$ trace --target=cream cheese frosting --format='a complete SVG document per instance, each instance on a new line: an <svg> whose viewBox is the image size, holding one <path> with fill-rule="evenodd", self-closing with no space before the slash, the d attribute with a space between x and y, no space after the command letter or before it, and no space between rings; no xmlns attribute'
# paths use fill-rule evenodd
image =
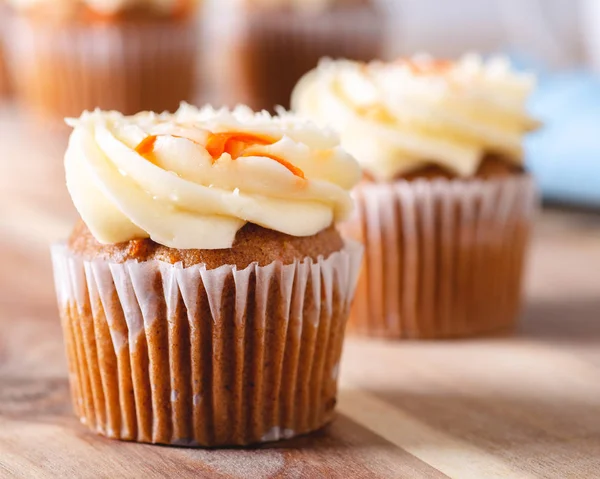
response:
<svg viewBox="0 0 600 479"><path fill-rule="evenodd" d="M536 82L532 75L513 71L507 59L495 58L485 61L476 55L468 55L455 62L435 60L427 56L419 56L390 63L375 62L365 64L343 60L337 61L325 60L297 84L292 97L292 109L322 125L328 125L340 131L343 147L356 157L366 171L379 180L389 180L431 164L437 165L463 178L474 175L486 153L498 153L509 161L520 166L523 162L523 135L539 125L527 114L526 101Z"/></svg>
<svg viewBox="0 0 600 479"><path fill-rule="evenodd" d="M179 10L182 4L182 0L7 0L9 4L18 10L30 10L44 5L51 6L55 8L66 8L70 6L84 5L91 10L104 15L112 15L128 9L142 6L163 14L170 14Z"/></svg>
<svg viewBox="0 0 600 479"><path fill-rule="evenodd" d="M67 123L74 127L65 156L67 186L78 212L96 239L103 244L117 243L139 238L150 238L161 245L182 249L221 249L231 247L238 230L248 222L294 236L310 236L347 217L353 207L349 191L360 179L360 169L355 159L341 148L337 134L317 127L312 123L285 112L273 117L266 112L256 113L245 107L238 107L232 111L207 107L200 109L185 104L174 114L143 113L128 117L116 112L86 112L78 119L68 119Z"/></svg>

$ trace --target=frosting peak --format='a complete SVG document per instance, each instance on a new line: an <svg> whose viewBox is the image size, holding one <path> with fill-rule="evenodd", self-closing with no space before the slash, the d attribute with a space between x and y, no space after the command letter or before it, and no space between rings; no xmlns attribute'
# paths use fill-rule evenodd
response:
<svg viewBox="0 0 600 479"><path fill-rule="evenodd" d="M230 110L199 109L184 104L176 114L157 114L146 112L130 117L114 112L86 112L78 119L66 120L74 128L65 157L67 185L77 209L93 235L102 243L117 243L137 238L150 238L165 246L182 249L221 249L231 247L238 229L248 222L294 236L310 236L345 218L352 208L349 191L361 177L356 160L340 149L338 136L286 112L272 118L267 112L255 113L243 106Z"/></svg>
<svg viewBox="0 0 600 479"><path fill-rule="evenodd" d="M436 164L459 176L467 177L474 174L486 153L500 153L506 160L522 165L523 157L522 139L525 133L537 127L537 123L526 113L526 102L535 82L531 75L516 73L504 58L495 58L485 61L475 55L467 55L457 61L438 60L423 55L390 63L374 62L367 64L348 61L322 61L317 69L307 74L296 87L292 99L293 109L321 124L329 125L341 131L342 145L355 156L365 169L378 179L389 180L429 164Z"/></svg>

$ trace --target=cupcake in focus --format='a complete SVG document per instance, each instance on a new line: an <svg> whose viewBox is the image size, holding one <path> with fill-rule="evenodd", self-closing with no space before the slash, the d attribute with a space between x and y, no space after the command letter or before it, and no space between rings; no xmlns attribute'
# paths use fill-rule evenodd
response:
<svg viewBox="0 0 600 479"><path fill-rule="evenodd" d="M215 38L212 64L220 64L220 68L211 68L212 72L222 76L215 81L219 86L217 94L221 101L231 106L240 103L248 104L256 110L266 109L272 111L277 104L288 109L291 92L298 80L316 65L322 57L343 58L366 61L380 57L384 39L383 17L372 0L223 0L215 3L212 14L207 16L212 27L207 26Z"/></svg>
<svg viewBox="0 0 600 479"><path fill-rule="evenodd" d="M366 243L365 259L349 326L354 333L391 338L431 338L466 337L508 330L514 326L520 307L522 274L536 196L534 185L523 164L523 135L539 126L526 112L526 102L535 82L531 75L514 72L506 60L497 58L486 61L470 54L457 61L436 60L424 55L391 63L324 62L300 81L293 94L293 109L322 124L329 124L341 132L342 146L357 158L365 172L363 182L356 188L357 214L343 227L348 234Z"/></svg>
<svg viewBox="0 0 600 479"><path fill-rule="evenodd" d="M362 245L342 238L334 226L352 211L351 189L361 177L357 162L340 148L338 137L286 113L276 118L241 107L233 111L184 106L175 114L142 113L132 117L97 111L68 122L74 127L65 159L68 190L82 219L67 243L53 246L53 259L58 298L65 337L75 413L96 432L118 439L165 444L200 446L244 445L287 438L317 430L331 420L336 400L338 370L344 333L362 257Z"/></svg>
<svg viewBox="0 0 600 479"><path fill-rule="evenodd" d="M7 25L7 55L17 94L26 107L40 117L59 120L67 116L77 116L84 110L97 108L118 110L131 115L141 110L174 111L181 101L193 99L196 85L195 76L198 45L197 0L8 0L14 11Z"/></svg>

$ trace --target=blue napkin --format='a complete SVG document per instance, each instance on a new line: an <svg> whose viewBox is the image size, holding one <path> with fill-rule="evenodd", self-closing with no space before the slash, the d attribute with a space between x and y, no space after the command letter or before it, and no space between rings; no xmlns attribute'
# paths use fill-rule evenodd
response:
<svg viewBox="0 0 600 479"><path fill-rule="evenodd" d="M593 206L600 206L600 79L589 72L581 71L572 71L560 73L549 73L539 70L539 82L537 91L531 96L530 109L532 115L544 123L543 128L529 136L526 141L527 165L536 177L545 198L557 201Z"/></svg>

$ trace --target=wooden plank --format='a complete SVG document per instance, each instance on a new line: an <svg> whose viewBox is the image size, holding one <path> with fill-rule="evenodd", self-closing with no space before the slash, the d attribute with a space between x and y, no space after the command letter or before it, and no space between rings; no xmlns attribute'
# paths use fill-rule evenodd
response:
<svg viewBox="0 0 600 479"><path fill-rule="evenodd" d="M68 385L65 378L37 378L27 379L3 376L0 397L0 469L14 475L31 478L36 477L163 477L172 473L180 477L340 477L418 477L439 478L446 477L435 469L343 415L323 431L277 445L242 450L234 449L211 451L160 447L129 443L119 443L96 436L77 423L70 411Z"/></svg>
<svg viewBox="0 0 600 479"><path fill-rule="evenodd" d="M505 462L475 445L444 432L442 428L436 429L416 419L392 401L383 400L368 392L356 391L344 391L341 396L340 409L365 427L451 477L470 478L476 479L480 478L525 479L533 476L522 470L518 470L507 461Z"/></svg>

